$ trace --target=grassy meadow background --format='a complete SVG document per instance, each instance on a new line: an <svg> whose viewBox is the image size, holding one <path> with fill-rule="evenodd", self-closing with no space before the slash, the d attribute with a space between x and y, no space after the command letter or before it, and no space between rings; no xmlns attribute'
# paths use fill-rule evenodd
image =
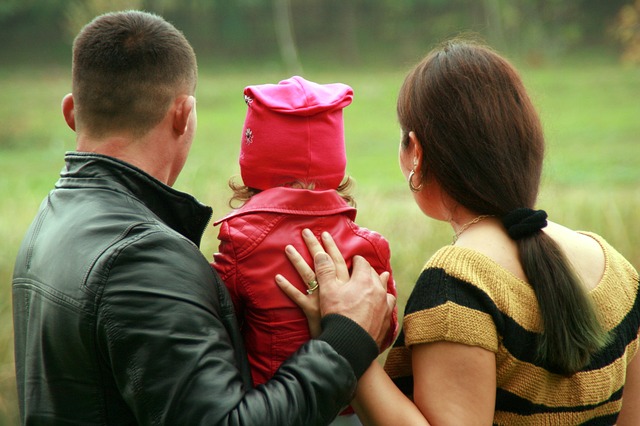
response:
<svg viewBox="0 0 640 426"><path fill-rule="evenodd" d="M550 219L577 229L592 230L603 235L639 268L640 264L640 76L640 69L620 67L615 59L606 55L593 55L587 58L559 60L536 67L517 64L543 119L548 143L547 157L539 206L549 213ZM0 260L0 424L16 424L17 408L14 376L11 295L11 278L14 260L19 244L41 201L52 187L63 164L63 153L74 148L74 135L64 124L59 107L62 96L70 91L70 74L67 67L0 69L0 195L0 242L2 249ZM399 287L399 305L401 310L421 266L435 250L451 241L451 230L448 224L436 222L422 215L415 205L398 167L397 156L399 133L395 117L395 97L404 75L411 64L398 64L392 67L359 69L306 69L303 75L308 79L323 83L339 81L351 85L355 92L354 102L344 111L348 158L348 172L357 183L354 193L359 208L358 222L387 236L391 244L394 275ZM198 90L198 131L191 155L176 186L214 207L214 219L229 212L227 179L238 172L237 159L241 129L245 112L242 91L245 85L273 82L289 77L275 67L254 66L222 70L202 65ZM202 251L209 259L216 246L216 230L210 225L203 240Z"/></svg>

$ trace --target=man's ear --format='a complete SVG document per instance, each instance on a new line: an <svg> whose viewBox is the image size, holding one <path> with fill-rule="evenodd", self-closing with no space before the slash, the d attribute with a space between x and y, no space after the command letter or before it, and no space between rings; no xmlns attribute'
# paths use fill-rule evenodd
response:
<svg viewBox="0 0 640 426"><path fill-rule="evenodd" d="M177 134L182 135L187 131L189 123L189 119L191 114L195 113L195 96L187 96L176 99L176 107L174 111L173 123L173 127Z"/></svg>
<svg viewBox="0 0 640 426"><path fill-rule="evenodd" d="M75 109L73 95L70 93L63 97L61 105L62 112L65 120L67 124L74 132L76 131L75 114Z"/></svg>

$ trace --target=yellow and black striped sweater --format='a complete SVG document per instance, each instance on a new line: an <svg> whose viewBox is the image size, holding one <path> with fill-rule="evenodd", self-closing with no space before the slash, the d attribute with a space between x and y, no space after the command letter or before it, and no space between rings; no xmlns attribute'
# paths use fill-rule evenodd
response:
<svg viewBox="0 0 640 426"><path fill-rule="evenodd" d="M385 370L406 394L411 395L413 385L409 347L416 344L439 341L448 341L481 347L496 353L497 383L494 425L570 425L574 424L613 425L621 408L621 399L627 366L638 350L640 321L639 277L634 267L598 235L587 234L599 242L605 253L606 261L605 272L598 286L589 292L607 327L614 335L612 342L597 354L589 365L571 377L559 375L535 361L535 345L541 325L535 294L530 286L485 256L473 250L452 246L442 248L426 264L406 305L403 328L386 361Z"/></svg>

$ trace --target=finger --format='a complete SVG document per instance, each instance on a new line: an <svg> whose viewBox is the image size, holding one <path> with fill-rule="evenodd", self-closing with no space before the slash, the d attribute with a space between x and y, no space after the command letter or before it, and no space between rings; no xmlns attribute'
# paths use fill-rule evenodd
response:
<svg viewBox="0 0 640 426"><path fill-rule="evenodd" d="M388 271L384 271L383 273L379 275L379 278L383 286L383 288L387 289L388 287L388 282L390 277L390 273Z"/></svg>
<svg viewBox="0 0 640 426"><path fill-rule="evenodd" d="M378 274L372 267L370 270L371 275L371 279L375 284L375 282L380 283L383 289L387 290L388 288L388 281L390 277L390 273L387 271L385 271L380 274Z"/></svg>
<svg viewBox="0 0 640 426"><path fill-rule="evenodd" d="M376 340L378 343L381 351L386 350L390 344L394 344L392 340L397 336L397 330L398 325L395 319L395 315L394 313L397 301L396 297L391 294L387 293L386 301L387 309L387 313L392 319L392 321L389 321L383 324L382 330L381 340Z"/></svg>
<svg viewBox="0 0 640 426"><path fill-rule="evenodd" d="M387 304L389 311L389 312L393 312L394 309L397 303L397 299L396 297L389 293L387 293Z"/></svg>
<svg viewBox="0 0 640 426"><path fill-rule="evenodd" d="M307 263L297 250L291 245L287 245L285 248L285 253L288 258L302 279L307 285L315 279L315 274L312 268Z"/></svg>
<svg viewBox="0 0 640 426"><path fill-rule="evenodd" d="M364 257L357 255L353 256L353 267L352 276L358 274L364 274L362 273L371 274L372 269L373 270L368 262ZM379 276L375 278L379 281Z"/></svg>
<svg viewBox="0 0 640 426"><path fill-rule="evenodd" d="M321 235L322 243L326 251L332 259L336 269L336 274L339 281L343 282L347 282L349 279L349 272L345 260L330 234L327 232L323 232Z"/></svg>
<svg viewBox="0 0 640 426"><path fill-rule="evenodd" d="M308 250L312 258L318 253L325 251L322 245L313 233L313 232L308 229L304 229L302 233L303 240L304 240Z"/></svg>
<svg viewBox="0 0 640 426"><path fill-rule="evenodd" d="M306 294L302 292L296 287L292 284L282 275L279 274L275 276L276 283L285 294L298 306L305 312L314 309L317 302Z"/></svg>
<svg viewBox="0 0 640 426"><path fill-rule="evenodd" d="M318 253L314 256L314 264L317 283L318 281L320 292L328 290L335 287L336 283L336 275L335 266L329 255L323 251Z"/></svg>

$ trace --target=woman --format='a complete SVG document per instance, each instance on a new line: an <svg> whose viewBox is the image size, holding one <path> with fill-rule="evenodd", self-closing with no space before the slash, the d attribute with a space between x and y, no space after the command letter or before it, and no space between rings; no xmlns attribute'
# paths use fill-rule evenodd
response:
<svg viewBox="0 0 640 426"><path fill-rule="evenodd" d="M640 310L638 272L618 253L596 234L576 232L547 220L546 212L534 209L540 181L544 148L542 125L515 69L492 49L467 41L451 40L433 51L408 74L398 96L398 116L402 132L400 165L418 206L429 217L450 222L454 233L453 245L440 249L426 264L406 305L403 329L385 363L386 374L375 362L359 382L355 407L364 424L522 424L640 424L640 356L636 355L639 346Z"/></svg>

